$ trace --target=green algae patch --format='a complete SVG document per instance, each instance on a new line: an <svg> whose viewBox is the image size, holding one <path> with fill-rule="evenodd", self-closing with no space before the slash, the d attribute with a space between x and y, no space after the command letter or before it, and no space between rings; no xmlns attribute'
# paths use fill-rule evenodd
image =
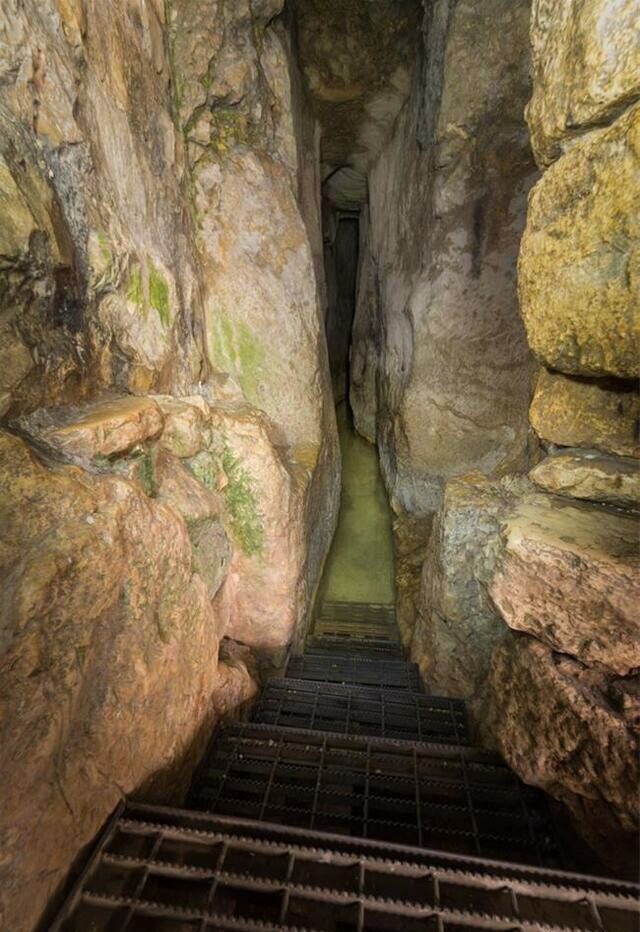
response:
<svg viewBox="0 0 640 932"><path fill-rule="evenodd" d="M216 458L212 453L206 452L201 452L187 461L188 466L196 479L206 488L211 491L216 491L217 487L217 475L219 471L219 466Z"/></svg>
<svg viewBox="0 0 640 932"><path fill-rule="evenodd" d="M250 474L233 453L225 440L221 449L217 452L204 451L186 461L196 479L209 490L214 491L218 490L218 478L221 472L225 474L227 482L222 491L224 497L231 534L239 547L247 556L261 556L264 549L264 527L263 518L260 512L254 482Z"/></svg>
<svg viewBox="0 0 640 932"><path fill-rule="evenodd" d="M131 269L127 283L127 297L130 302L141 308L144 306L144 296L142 274L141 268L138 264Z"/></svg>
<svg viewBox="0 0 640 932"><path fill-rule="evenodd" d="M221 459L222 467L227 477L228 482L224 490L224 494L231 521L233 536L245 554L249 556L258 556L262 554L264 545L264 531L263 520L259 510L253 482L248 472L233 455L230 449L225 445Z"/></svg>
<svg viewBox="0 0 640 932"><path fill-rule="evenodd" d="M171 322L169 285L164 277L156 268L150 259L148 269L148 277L149 303L157 312L164 327L168 328Z"/></svg>
<svg viewBox="0 0 640 932"><path fill-rule="evenodd" d="M263 346L244 321L236 322L223 313L217 312L212 317L210 328L209 343L212 363L216 368L230 373L237 379L247 400L259 406L260 385L265 373L266 354Z"/></svg>

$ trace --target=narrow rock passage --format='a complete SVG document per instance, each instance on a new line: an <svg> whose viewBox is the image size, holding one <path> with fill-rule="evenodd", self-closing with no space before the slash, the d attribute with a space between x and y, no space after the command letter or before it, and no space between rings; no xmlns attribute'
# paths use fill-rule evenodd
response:
<svg viewBox="0 0 640 932"><path fill-rule="evenodd" d="M370 650L366 639L353 639L348 650L328 649L316 634L313 647L290 660L285 677L268 683L249 723L234 723L218 728L197 774L185 809L171 809L127 803L116 814L51 932L208 932L212 930L340 932L460 932L484 929L526 932L559 929L629 932L636 927L640 908L634 884L564 872L563 856L547 816L544 795L524 785L496 754L471 746L463 701L424 694L416 665L398 659L395 644Z"/></svg>
<svg viewBox="0 0 640 932"><path fill-rule="evenodd" d="M328 602L374 603L391 605L394 600L394 570L391 513L379 467L376 449L354 431L347 405L344 401L337 408L339 436L342 455L342 495L337 529L327 561L321 592L322 600Z"/></svg>

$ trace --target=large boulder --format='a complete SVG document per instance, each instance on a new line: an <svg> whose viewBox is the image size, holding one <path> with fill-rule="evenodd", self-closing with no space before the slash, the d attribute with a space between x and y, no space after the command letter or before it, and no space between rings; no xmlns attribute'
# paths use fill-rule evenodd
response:
<svg viewBox="0 0 640 932"><path fill-rule="evenodd" d="M519 264L519 285L521 309L530 346L538 358L549 367L570 374L585 376L611 375L630 379L640 375L640 314L638 310L640 286L640 106L634 106L609 127L579 139L543 176L530 196L526 230L522 240Z"/></svg>
<svg viewBox="0 0 640 932"><path fill-rule="evenodd" d="M488 591L501 616L511 628L531 634L554 649L572 655L588 665L595 664L623 676L640 668L640 518L586 503L570 503L562 499L534 492L521 498L506 518L502 531L504 544Z"/></svg>
<svg viewBox="0 0 640 932"><path fill-rule="evenodd" d="M528 487L527 479L491 481L478 473L451 480L445 486L443 503L435 518L422 573L422 586L419 599L416 626L411 645L411 658L418 663L427 686L437 692L471 699L476 696L487 676L494 648L508 630L491 604L487 592L499 554L501 523L522 490Z"/></svg>
<svg viewBox="0 0 640 932"><path fill-rule="evenodd" d="M637 855L638 810L637 793L639 781L638 679L612 679L596 669L588 668L572 657L558 653L530 636L510 634L496 649L478 718L484 740L496 748L526 782L540 787L569 807L581 832L615 870L634 877L633 863Z"/></svg>
<svg viewBox="0 0 640 932"><path fill-rule="evenodd" d="M22 440L3 432L0 436L0 572L2 579L0 606L0 781L3 787L0 805L0 833L3 838L0 891L0 925L15 932L30 932L79 852L94 836L123 794L135 793L149 799L169 802L181 797L216 717L218 691L223 688L241 704L250 692L248 678L225 669L219 677L217 659L223 619L213 611L204 580L194 572L192 548L184 521L174 509L151 499L136 482L113 475L98 475L73 466L44 466Z"/></svg>
<svg viewBox="0 0 640 932"><path fill-rule="evenodd" d="M562 4L550 0L532 0L531 40L533 56L534 90L527 111L527 120L531 129L532 143L539 164L548 165L580 135L593 127L612 122L626 105L637 99L640 92L640 36L637 0L563 0Z"/></svg>
<svg viewBox="0 0 640 932"><path fill-rule="evenodd" d="M308 605L306 535L309 531L305 518L305 496L309 483L309 470L297 468L286 449L277 447L272 423L263 413L247 406L215 407L211 412L211 446L187 461L197 479L208 488L219 489L225 505L223 521L234 544L228 575L216 603L227 636L270 654L283 653L301 623Z"/></svg>
<svg viewBox="0 0 640 932"><path fill-rule="evenodd" d="M589 448L628 457L640 457L640 439L637 432L640 415L640 397L636 384L615 380L593 380L569 377L542 369L539 375L530 409L531 424L541 439L560 446Z"/></svg>

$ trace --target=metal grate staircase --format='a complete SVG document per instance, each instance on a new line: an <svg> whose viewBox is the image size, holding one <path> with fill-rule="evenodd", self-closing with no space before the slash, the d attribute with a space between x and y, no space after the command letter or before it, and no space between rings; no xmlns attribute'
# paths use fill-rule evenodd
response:
<svg viewBox="0 0 640 932"><path fill-rule="evenodd" d="M495 754L470 745L464 702L424 694L415 665L403 662L389 611L356 606L350 633L348 609L342 604L333 623L326 606L303 657L291 657L285 678L269 682L256 706L252 723L226 725L217 729L196 775L186 808L172 809L126 802L114 816L50 932L210 932L217 929L251 932L464 932L471 930L639 932L640 924L639 888L632 884L567 872L541 794L523 784Z"/></svg>

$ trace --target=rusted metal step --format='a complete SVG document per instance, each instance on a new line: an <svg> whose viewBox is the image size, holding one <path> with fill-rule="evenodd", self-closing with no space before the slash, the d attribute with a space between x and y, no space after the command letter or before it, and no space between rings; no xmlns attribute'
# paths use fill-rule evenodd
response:
<svg viewBox="0 0 640 932"><path fill-rule="evenodd" d="M385 689L331 684L286 678L270 680L253 711L254 722L283 727L309 729L341 734L391 738L421 742L425 741L458 744L469 744L469 738L465 705L463 701L442 697L428 696L402 689Z"/></svg>
<svg viewBox="0 0 640 932"><path fill-rule="evenodd" d="M287 667L287 677L329 683L358 685L382 688L399 688L421 692L421 685L419 671L416 664L385 658L367 658L331 651L311 650L300 656L291 657Z"/></svg>
<svg viewBox="0 0 640 932"><path fill-rule="evenodd" d="M249 818L360 837L378 839L460 853L525 863L558 865L558 856L547 821L544 796L524 785L494 753L474 748L442 744L411 744L404 741L337 735L256 724L237 724L218 729L196 777L188 806L224 815L240 813Z"/></svg>
<svg viewBox="0 0 640 932"><path fill-rule="evenodd" d="M636 932L640 916L637 886L598 878L457 857L361 840L354 842L325 834L304 832L238 819L234 823L219 817L134 804L120 810L112 820L50 932L211 932L215 930L242 930L248 932L462 932L466 930L500 930L512 932L550 932L554 930Z"/></svg>

